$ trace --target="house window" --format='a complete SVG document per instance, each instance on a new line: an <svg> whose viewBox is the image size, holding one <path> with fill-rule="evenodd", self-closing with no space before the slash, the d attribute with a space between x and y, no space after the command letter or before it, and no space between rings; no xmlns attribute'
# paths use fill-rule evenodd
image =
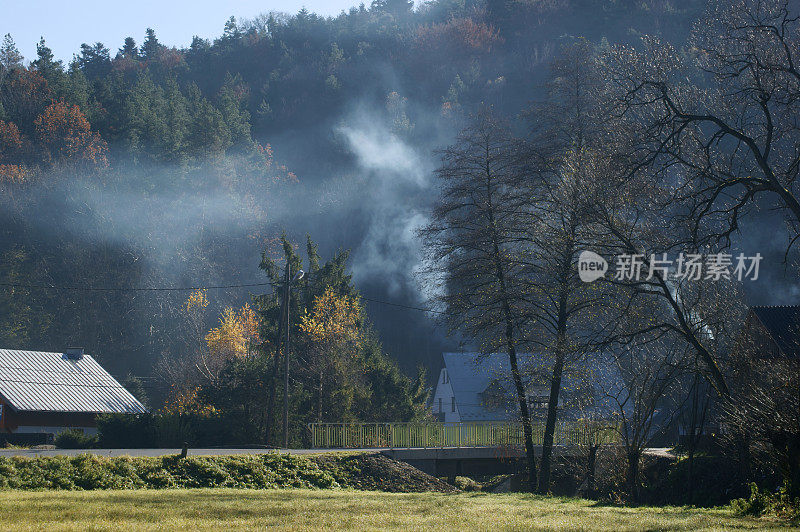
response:
<svg viewBox="0 0 800 532"><path fill-rule="evenodd" d="M549 398L548 396L528 395L528 403L530 407L534 409L545 408L548 406Z"/></svg>
<svg viewBox="0 0 800 532"><path fill-rule="evenodd" d="M438 412L441 413L442 411L442 397L438 398Z"/></svg>
<svg viewBox="0 0 800 532"><path fill-rule="evenodd" d="M443 373L443 376L442 383L446 383L449 381L447 371L445 368L442 373Z"/></svg>
<svg viewBox="0 0 800 532"><path fill-rule="evenodd" d="M451 412L455 412L456 410L456 408L455 397L451 397Z"/></svg>

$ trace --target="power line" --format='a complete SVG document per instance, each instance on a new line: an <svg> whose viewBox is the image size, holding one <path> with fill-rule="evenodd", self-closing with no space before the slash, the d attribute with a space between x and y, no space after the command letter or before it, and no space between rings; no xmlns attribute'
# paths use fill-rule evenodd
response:
<svg viewBox="0 0 800 532"><path fill-rule="evenodd" d="M0 287L20 289L35 290L73 291L84 292L174 292L204 290L235 289L275 286L275 283L264 282L260 283L253 283L222 285L178 287L103 287L81 286L64 286L41 284L7 283L0 283ZM446 314L446 312L433 309L402 304L361 296L362 300L405 309L440 314Z"/></svg>
<svg viewBox="0 0 800 532"><path fill-rule="evenodd" d="M204 286L174 287L101 287L79 286L64 286L37 284L0 283L0 287L26 289L35 289L65 291L107 292L133 292L186 291L241 288L260 287L272 286L272 283L257 283L226 285Z"/></svg>
<svg viewBox="0 0 800 532"><path fill-rule="evenodd" d="M425 312L443 314L448 314L445 312L427 308L411 306L402 304L389 302L371 298L361 296L361 299L368 301L401 308L420 311Z"/></svg>

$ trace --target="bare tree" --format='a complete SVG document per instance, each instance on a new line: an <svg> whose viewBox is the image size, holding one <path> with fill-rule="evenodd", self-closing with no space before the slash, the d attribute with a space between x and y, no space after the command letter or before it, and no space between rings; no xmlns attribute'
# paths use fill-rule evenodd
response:
<svg viewBox="0 0 800 532"><path fill-rule="evenodd" d="M797 358L800 348L796 339L800 330L800 323L795 314L794 319L784 319L789 328L784 332L785 344L779 352L765 344L763 334L749 334L748 329L740 338L732 354L731 363L735 377L732 385L735 392L724 404L725 437L739 453L738 459L744 461L746 475L752 472L750 461L754 460L757 466L768 469L776 468L783 478L791 496L800 496L800 363ZM787 308L779 311L788 313Z"/></svg>
<svg viewBox="0 0 800 532"><path fill-rule="evenodd" d="M710 5L704 17L695 24L690 42L690 53L687 58L669 45L651 37L644 37L642 50L618 46L607 59L608 72L617 95L617 111L641 125L639 160L634 172L647 167L673 187L674 196L688 204L686 220L691 223L698 242L729 244L731 235L738 230L741 217L751 211L761 196L785 212L794 237L786 250L800 235L800 204L798 200L797 177L800 170L800 124L796 121L800 107L800 4L787 0L717 0Z"/></svg>
<svg viewBox="0 0 800 532"><path fill-rule="evenodd" d="M618 431L625 449L627 469L626 479L631 500L636 503L640 497L640 464L643 451L652 437L655 428L662 428L669 425L679 410L675 405L674 396L680 396L679 378L685 370L690 351L685 345L674 345L670 338L653 334L646 337L639 336L629 343L619 344L609 351L612 355L611 370L599 384L615 412ZM639 311L650 312L646 307Z"/></svg>
<svg viewBox="0 0 800 532"><path fill-rule="evenodd" d="M589 228L588 192L599 179L594 173L593 153L603 136L598 93L602 85L592 48L585 40L563 48L561 57L552 63L547 99L530 111L533 134L526 153L526 171L531 176L520 185L530 189L531 210L538 214L529 228L530 249L528 309L535 327L529 342L552 360L548 406L545 428L538 489L542 493L549 492L552 449L565 366L578 360L586 348L577 331L585 327L582 323L599 297L597 287L582 283L578 277L577 256L588 245L586 233Z"/></svg>
<svg viewBox="0 0 800 532"><path fill-rule="evenodd" d="M674 261L680 253L697 255L703 250L697 246L685 217L686 205L675 199L673 187L657 179L648 168L636 168L638 159L636 123L623 118L615 121L612 129L615 133L606 151L596 155L596 174L603 183L592 189L590 216L594 249L604 256L617 259L616 267L626 266L618 262L624 257L639 257L640 265L628 264L628 275L623 277L612 274L604 282L620 289L607 299L611 303L603 311L612 313L605 318L598 342L621 335L629 338L657 331L663 334L674 334L691 347L702 363L705 375L720 395L728 395L729 391L721 366L723 349L733 334L731 327L739 323L741 307L737 303L741 298L731 280L723 278L712 281L703 277L679 276L681 266L673 263L665 269L658 261L670 256ZM615 331L622 316L641 301L647 301L654 312L636 328Z"/></svg>
<svg viewBox="0 0 800 532"><path fill-rule="evenodd" d="M450 327L477 341L484 352L504 350L508 355L524 436L529 473L529 489L534 492L536 485L536 468L531 423L526 392L518 359L518 351L529 323L525 307L526 231L532 220L524 190L518 184L518 168L514 157L516 142L505 124L488 110L483 110L459 136L455 144L442 152L442 164L437 173L441 186L441 196L434 210L431 223L422 231L429 253L430 273L439 292L439 299L446 307Z"/></svg>

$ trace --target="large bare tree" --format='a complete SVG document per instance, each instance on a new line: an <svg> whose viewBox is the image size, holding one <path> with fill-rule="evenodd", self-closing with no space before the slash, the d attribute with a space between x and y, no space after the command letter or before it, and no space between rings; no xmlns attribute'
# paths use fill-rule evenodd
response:
<svg viewBox="0 0 800 532"><path fill-rule="evenodd" d="M738 230L742 217L753 210L760 200L783 211L794 243L800 233L800 202L798 198L797 177L800 170L800 124L796 121L800 107L800 3L788 0L715 0L693 28L688 54L652 37L645 37L640 48L621 46L614 49L607 58L608 73L617 95L617 111L640 125L641 129L637 170L646 167L672 187L675 198L685 201L689 207L686 218L692 224L697 242L730 244L730 236Z"/></svg>
<svg viewBox="0 0 800 532"><path fill-rule="evenodd" d="M433 212L430 224L422 230L429 254L430 275L435 281L439 301L446 307L450 327L479 344L483 352L505 351L509 358L512 378L522 424L529 474L529 489L535 491L537 474L530 415L519 355L529 321L526 309L527 228L531 223L532 215L524 189L520 187L516 143L506 124L486 109L481 111L458 137L456 143L442 152L442 165L436 172L441 188L440 198Z"/></svg>
<svg viewBox="0 0 800 532"><path fill-rule="evenodd" d="M592 47L587 41L580 41L563 49L560 57L552 63L546 99L528 112L533 132L525 154L526 179L519 184L530 190L528 197L536 216L528 228L530 254L527 309L535 326L530 342L539 355L544 355L552 363L549 380L550 388L545 426L538 488L541 493L549 492L551 459L565 367L577 362L586 347L578 331L585 328L585 321L600 295L596 287L580 281L577 268L577 255L588 246L587 232L590 224L586 202L596 182L593 153L603 139L598 92L602 86Z"/></svg>

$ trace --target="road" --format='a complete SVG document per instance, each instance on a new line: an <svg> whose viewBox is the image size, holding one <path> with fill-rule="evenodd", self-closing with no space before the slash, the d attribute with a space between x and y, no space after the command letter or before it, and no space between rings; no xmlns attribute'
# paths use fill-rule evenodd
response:
<svg viewBox="0 0 800 532"><path fill-rule="evenodd" d="M14 456L33 457L62 456L74 456L87 453L95 455L112 457L121 456L144 457L155 457L167 455L177 455L181 453L181 449L177 448L172 449L166 448L159 449L0 449L0 456L10 457ZM195 449L191 448L187 451L189 456L234 455L253 454L265 454L275 452L294 454L312 454L324 452L378 452L384 449L333 449L329 450L311 449L280 449L258 448L211 448Z"/></svg>
<svg viewBox="0 0 800 532"><path fill-rule="evenodd" d="M177 455L181 453L181 448L162 448L160 449L0 449L0 456L10 457L14 456L33 457L62 456L74 456L86 453L101 456L116 457L114 456L155 457L169 455ZM391 450L384 448L336 449L282 449L260 448L191 448L187 450L189 456L264 454L276 452L300 455L336 452L359 453L374 453ZM665 448L651 448L645 450L644 454L674 459L675 455ZM398 448L393 451L417 451L423 453L433 451L429 448L405 449ZM469 449L489 451L489 448L447 448L439 451L454 450L466 451ZM395 453L386 453L390 455Z"/></svg>

